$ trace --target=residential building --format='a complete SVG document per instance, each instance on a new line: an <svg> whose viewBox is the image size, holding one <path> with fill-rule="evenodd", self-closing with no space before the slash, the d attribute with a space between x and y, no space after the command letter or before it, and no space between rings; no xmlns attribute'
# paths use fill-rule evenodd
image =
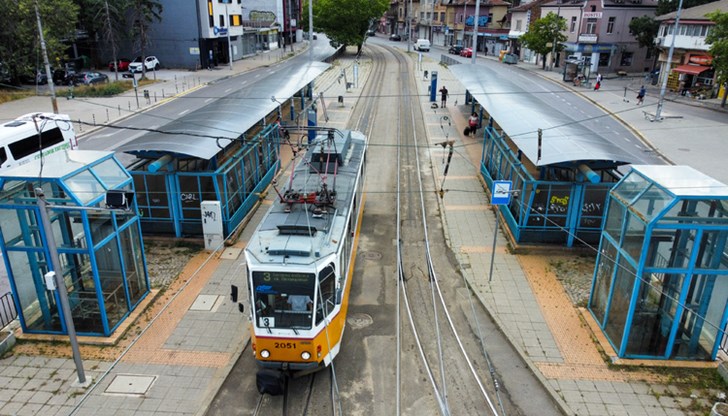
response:
<svg viewBox="0 0 728 416"><path fill-rule="evenodd" d="M508 38L510 19L509 9L512 3L501 0L480 0L478 21L477 51L484 53L498 55L500 50L508 49ZM472 46L476 7L474 0L453 0L445 4L448 29L452 29L452 43L460 43L467 47ZM452 16L452 20L447 19Z"/></svg>
<svg viewBox="0 0 728 416"><path fill-rule="evenodd" d="M541 15L544 16L551 12L555 13L566 21L567 27L565 34L567 39L563 53L556 57L556 64L562 63L567 55L585 56L591 73L617 73L621 72L632 73L649 72L652 68L654 57L652 49L640 47L634 36L630 33L629 24L631 20L641 16L654 16L657 5L657 0L556 0L541 4Z"/></svg>
<svg viewBox="0 0 728 416"><path fill-rule="evenodd" d="M708 96L712 97L718 92L715 83L715 72L711 65L713 59L708 52L711 46L704 41L714 25L705 15L715 10L728 11L728 0L723 0L706 4L682 10L677 30L675 30L676 12L656 17L660 24L655 44L660 51L658 59L660 70L660 85L663 81L663 77L668 76L667 87L672 90L687 95ZM674 41L674 48L672 60L668 65L668 52ZM723 96L723 87L719 95Z"/></svg>
<svg viewBox="0 0 728 416"><path fill-rule="evenodd" d="M541 4L552 0L533 0L535 1L526 2L519 4L515 4L509 11L510 15L510 26L508 36L510 43L509 49L511 53L518 55L520 60L535 64L539 63L540 56L527 48L523 47L520 42L520 37L524 35L528 30L531 24L541 17Z"/></svg>
<svg viewBox="0 0 728 416"><path fill-rule="evenodd" d="M300 15L302 0L245 0L245 7L240 0L196 0L192 1L158 0L162 4L163 12L161 21L152 22L149 29L149 42L145 49L145 55L155 55L165 67L198 69L230 64L230 60L238 60L262 50L273 49L302 40L302 32L297 25ZM121 45L121 56L137 56L141 52L138 47L129 43ZM105 60L110 60L112 56L106 56Z"/></svg>

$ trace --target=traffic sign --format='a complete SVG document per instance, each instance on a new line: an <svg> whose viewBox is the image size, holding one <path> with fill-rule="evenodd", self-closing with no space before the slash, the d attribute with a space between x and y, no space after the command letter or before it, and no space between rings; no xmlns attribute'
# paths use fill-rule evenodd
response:
<svg viewBox="0 0 728 416"><path fill-rule="evenodd" d="M493 181L493 189L491 201L491 205L507 205L510 203L511 195L512 181Z"/></svg>

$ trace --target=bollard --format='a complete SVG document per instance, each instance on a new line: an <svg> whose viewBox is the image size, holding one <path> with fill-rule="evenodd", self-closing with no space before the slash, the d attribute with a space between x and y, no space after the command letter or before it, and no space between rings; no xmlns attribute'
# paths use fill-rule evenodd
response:
<svg viewBox="0 0 728 416"><path fill-rule="evenodd" d="M110 120L108 107L106 110L107 124Z"/></svg>
<svg viewBox="0 0 728 416"><path fill-rule="evenodd" d="M92 114L92 118L93 122L92 125L95 126L96 126L95 114Z"/></svg>
<svg viewBox="0 0 728 416"><path fill-rule="evenodd" d="M163 88L161 92L162 98L166 97L165 96L164 90Z"/></svg>
<svg viewBox="0 0 728 416"><path fill-rule="evenodd" d="M154 96L154 101L156 104L157 100L157 96L155 91Z"/></svg>
<svg viewBox="0 0 728 416"><path fill-rule="evenodd" d="M131 112L131 105L129 100L128 103L128 111Z"/></svg>
<svg viewBox="0 0 728 416"><path fill-rule="evenodd" d="M80 117L78 120L79 132L83 131L82 130L83 124L81 122Z"/></svg>
<svg viewBox="0 0 728 416"><path fill-rule="evenodd" d="M175 89L176 93L174 94L179 94L179 89L177 84L175 81Z"/></svg>
<svg viewBox="0 0 728 416"><path fill-rule="evenodd" d="M121 110L120 105L116 106L118 107L118 115L121 116Z"/></svg>
<svg viewBox="0 0 728 416"><path fill-rule="evenodd" d="M143 89L143 95L145 99L147 104L151 104L150 97L150 95L149 90L145 89L144 91Z"/></svg>

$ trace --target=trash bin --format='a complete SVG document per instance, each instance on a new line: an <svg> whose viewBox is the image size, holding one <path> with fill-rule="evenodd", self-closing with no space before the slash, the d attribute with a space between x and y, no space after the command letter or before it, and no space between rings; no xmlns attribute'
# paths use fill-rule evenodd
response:
<svg viewBox="0 0 728 416"><path fill-rule="evenodd" d="M503 61L505 54L506 56L507 50L500 50L499 53L499 61Z"/></svg>
<svg viewBox="0 0 728 416"><path fill-rule="evenodd" d="M149 90L145 89L143 91L144 98L148 100L149 98L150 100L150 94Z"/></svg>

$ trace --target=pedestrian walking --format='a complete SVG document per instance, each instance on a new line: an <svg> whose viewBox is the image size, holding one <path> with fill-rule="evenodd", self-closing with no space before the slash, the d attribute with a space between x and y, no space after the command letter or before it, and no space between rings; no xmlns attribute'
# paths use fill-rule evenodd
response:
<svg viewBox="0 0 728 416"><path fill-rule="evenodd" d="M637 101L636 105L640 105L643 104L644 98L646 94L646 90L644 86L645 85L642 85L637 95Z"/></svg>
<svg viewBox="0 0 728 416"><path fill-rule="evenodd" d="M446 86L443 86L439 91L441 94L441 107L445 108L446 106L446 102L449 94L448 93Z"/></svg>
<svg viewBox="0 0 728 416"><path fill-rule="evenodd" d="M596 82L600 84L601 84L603 78L601 74L602 73L597 73L596 78Z"/></svg>
<svg viewBox="0 0 728 416"><path fill-rule="evenodd" d="M598 91L599 90L601 85L601 81L597 81L594 86L594 91Z"/></svg>

